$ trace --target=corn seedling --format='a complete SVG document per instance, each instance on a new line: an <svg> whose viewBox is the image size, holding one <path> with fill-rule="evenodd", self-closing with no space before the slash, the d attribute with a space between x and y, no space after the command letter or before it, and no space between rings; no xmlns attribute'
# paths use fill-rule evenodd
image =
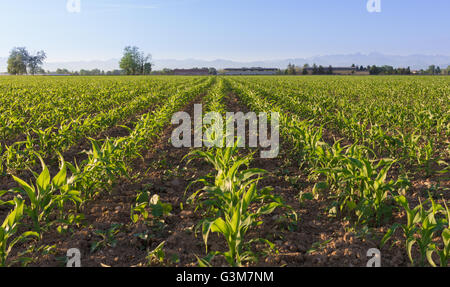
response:
<svg viewBox="0 0 450 287"><path fill-rule="evenodd" d="M30 202L29 206L25 208L25 212L31 219L33 223L33 230L40 234L43 227L45 228L49 223L49 217L55 209L59 209L59 216L61 219L64 215L64 204L67 202L71 202L75 204L81 203L80 192L72 189L72 185L73 178L67 180L67 171L65 162L63 158L60 158L61 164L61 168L57 175L52 180L50 174L50 173L46 165L40 156L38 156L41 162L42 171L39 175L34 173L36 180L35 184L28 184L23 180L14 176L13 177L20 187L13 189L13 192L18 193L28 198Z"/></svg>
<svg viewBox="0 0 450 287"><path fill-rule="evenodd" d="M8 214L0 228L0 267L3 267L7 265L7 258L14 246L25 239L32 236L39 237L39 235L35 232L28 231L21 234L17 236L19 226L22 220L25 206L24 201L19 196L14 198L14 202L15 206L13 210Z"/></svg>
<svg viewBox="0 0 450 287"><path fill-rule="evenodd" d="M241 157L237 154L237 143L234 147L222 148L214 148L207 151L194 150L188 155L190 159L201 158L214 166L216 174L213 184L205 178L196 181L205 185L202 189L198 190L189 198L194 201L198 196L213 214L214 219L207 219L202 222L202 231L207 253L208 251L208 239L210 232L221 234L226 239L229 251L222 253L214 252L214 254L222 254L231 266L242 266L244 261L255 261L255 254L248 249L249 242L244 238L249 229L263 223L260 219L263 215L269 214L279 207L287 207L278 196L271 195L271 187L257 188L257 184L266 171L259 169L241 169L249 165L252 155ZM262 204L256 211L252 211L250 207L256 203Z"/></svg>
<svg viewBox="0 0 450 287"><path fill-rule="evenodd" d="M413 258L413 247L417 245L420 256L419 266L424 266L426 258L432 267L436 265L431 255L436 252L439 256L441 266L448 266L449 236L448 226L450 217L446 204L445 209L434 201L431 196L426 202L418 204L415 208L411 209L407 200L403 195L395 197L396 202L405 210L407 217L407 224L394 224L384 237L382 241L382 246L387 242L398 227L401 227L406 238L406 250L409 258L412 264L417 264ZM437 244L434 241L436 234L440 232L443 240L443 248L439 249ZM425 208L424 204L430 204L429 210Z"/></svg>
<svg viewBox="0 0 450 287"><path fill-rule="evenodd" d="M106 247L110 247L114 248L117 244L117 239L116 241L115 237L120 231L123 225L121 224L112 224L110 228L106 230L96 230L94 231L95 235L101 237L101 240L95 242L91 245L90 252L93 253L100 249L101 248Z"/></svg>

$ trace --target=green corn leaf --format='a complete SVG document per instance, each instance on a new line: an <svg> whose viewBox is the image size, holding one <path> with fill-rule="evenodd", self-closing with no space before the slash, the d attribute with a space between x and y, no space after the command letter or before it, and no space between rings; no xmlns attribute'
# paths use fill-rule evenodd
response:
<svg viewBox="0 0 450 287"><path fill-rule="evenodd" d="M36 182L37 187L42 191L46 191L48 188L50 184L51 179L50 177L50 173L42 158L40 156L39 158L41 162L42 168L43 169Z"/></svg>
<svg viewBox="0 0 450 287"><path fill-rule="evenodd" d="M211 232L218 232L222 234L226 237L228 238L231 234L231 231L229 226L222 218L218 218L212 223L211 228Z"/></svg>
<svg viewBox="0 0 450 287"><path fill-rule="evenodd" d="M256 194L256 184L252 184L245 194L244 198L243 203L242 209L244 210L248 210L247 209L253 200Z"/></svg>
<svg viewBox="0 0 450 287"><path fill-rule="evenodd" d="M27 195L29 197L32 204L35 204L36 200L36 197L34 188L29 185L24 181L19 178L12 176L15 181L23 188Z"/></svg>
<svg viewBox="0 0 450 287"><path fill-rule="evenodd" d="M66 182L67 174L67 170L66 165L64 159L63 160L61 156L61 161L62 165L60 170L58 174L53 178L52 183L57 186L59 187L63 186Z"/></svg>
<svg viewBox="0 0 450 287"><path fill-rule="evenodd" d="M207 254L208 250L208 244L207 244L210 231L211 231L211 227L213 223L213 221L211 221L205 220L202 225L202 236L205 244L206 252Z"/></svg>
<svg viewBox="0 0 450 287"><path fill-rule="evenodd" d="M277 208L283 206L279 203L275 202L271 202L271 203L265 205L258 209L257 214L262 215L270 214Z"/></svg>
<svg viewBox="0 0 450 287"><path fill-rule="evenodd" d="M416 241L415 239L408 238L410 239L407 239L406 246L408 256L412 264L413 263L414 265L414 261L412 257L412 249L413 245L417 242Z"/></svg>

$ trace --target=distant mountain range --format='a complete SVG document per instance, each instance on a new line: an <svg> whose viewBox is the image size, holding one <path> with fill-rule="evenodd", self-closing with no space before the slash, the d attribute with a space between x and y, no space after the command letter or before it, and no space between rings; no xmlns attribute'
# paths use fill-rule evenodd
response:
<svg viewBox="0 0 450 287"><path fill-rule="evenodd" d="M213 67L217 69L229 68L252 67L277 68L285 68L289 63L302 66L306 63L327 66L331 65L336 67L349 66L353 64L366 66L369 65L390 65L396 67L411 67L411 69L426 69L430 65L434 64L443 68L450 66L450 56L438 55L424 55L420 54L404 56L389 55L378 53L363 54L361 53L353 54L329 55L306 58L298 58L247 62L243 62L220 59L209 61L205 60L193 59L178 60L174 59L153 59L155 65L154 69L159 70L165 68L173 69L178 68L209 67ZM89 70L97 68L105 71L110 70L119 69L119 59L111 59L103 61L99 60L93 61L55 62L51 62L45 63L44 68L46 70L54 71L59 68L65 68L71 71L83 69ZM5 72L7 59L0 57L0 72Z"/></svg>

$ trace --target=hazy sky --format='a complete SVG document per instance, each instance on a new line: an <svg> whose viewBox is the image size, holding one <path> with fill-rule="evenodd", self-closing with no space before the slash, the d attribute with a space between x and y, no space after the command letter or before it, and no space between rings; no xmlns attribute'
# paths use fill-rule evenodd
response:
<svg viewBox="0 0 450 287"><path fill-rule="evenodd" d="M157 59L172 58L176 59L193 58L209 60L220 58L243 61L262 60L313 56L317 55L379 52L387 54L409 55L414 54L435 54L450 55L450 0L381 0L381 13L369 13L366 8L367 0L127 0L81 0L81 12L69 13L66 0L0 0L0 57L6 57L13 46L26 46L30 51L45 50L48 55L48 61L65 61L119 58L125 45L137 45Z"/></svg>

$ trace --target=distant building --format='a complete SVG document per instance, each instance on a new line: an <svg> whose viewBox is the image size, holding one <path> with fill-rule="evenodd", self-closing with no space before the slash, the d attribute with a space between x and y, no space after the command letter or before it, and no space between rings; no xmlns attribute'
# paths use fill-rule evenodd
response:
<svg viewBox="0 0 450 287"><path fill-rule="evenodd" d="M224 69L224 75L276 75L279 70L275 68L263 68L258 67L254 68L232 68Z"/></svg>
<svg viewBox="0 0 450 287"><path fill-rule="evenodd" d="M207 68L204 68L200 69L177 69L173 70L173 75L178 75L195 76L206 76L210 74L210 70Z"/></svg>

